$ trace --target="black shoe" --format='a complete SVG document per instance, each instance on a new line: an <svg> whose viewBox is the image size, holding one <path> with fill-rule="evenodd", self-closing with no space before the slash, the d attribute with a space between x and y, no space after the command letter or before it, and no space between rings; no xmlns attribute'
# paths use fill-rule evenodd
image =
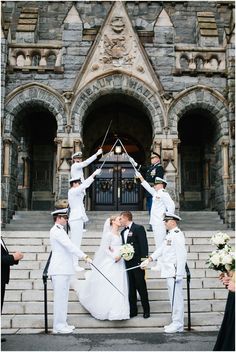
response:
<svg viewBox="0 0 236 352"><path fill-rule="evenodd" d="M145 312L143 315L143 319L144 318L146 319L150 317L150 313L149 312Z"/></svg>
<svg viewBox="0 0 236 352"><path fill-rule="evenodd" d="M147 231L152 232L153 231L152 226L153 225L149 225L149 228L148 226Z"/></svg>
<svg viewBox="0 0 236 352"><path fill-rule="evenodd" d="M2 337L1 340L1 342L6 342L6 338Z"/></svg>
<svg viewBox="0 0 236 352"><path fill-rule="evenodd" d="M130 318L137 316L137 313L130 313Z"/></svg>

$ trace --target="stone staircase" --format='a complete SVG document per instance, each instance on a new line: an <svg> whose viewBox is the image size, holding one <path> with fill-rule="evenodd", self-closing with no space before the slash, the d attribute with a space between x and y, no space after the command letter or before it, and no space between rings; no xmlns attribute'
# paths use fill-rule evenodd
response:
<svg viewBox="0 0 236 352"><path fill-rule="evenodd" d="M25 254L24 258L17 266L13 266L11 270L11 280L6 292L2 318L2 333L38 333L44 330L44 298L42 275L50 250L49 230L52 225L52 219L49 212L37 211L26 212L22 211L16 213L11 223L7 225L2 234L10 252L20 250ZM180 214L183 220L180 227L185 233L188 252L188 263L191 273L191 312L192 327L197 330L215 330L221 323L227 295L227 291L217 279L218 274L214 271L207 268L205 262L209 254L213 249L209 241L211 235L220 230L228 233L233 241L234 232L227 229L215 212L181 212ZM120 332L127 328L133 332L147 332L163 330L163 325L170 323L170 307L165 280L160 278L158 273L147 269L147 282L152 316L148 319L143 319L141 306L139 305L139 315L127 321L119 321L113 322L96 320L89 315L80 304L74 291L70 290L69 309L69 323L79 327L78 332ZM110 213L104 212L88 212L89 220L87 231L83 234L82 249L92 257L99 245L103 223ZM49 330L52 326L52 320L53 294L51 282L48 279L48 312ZM147 212L133 212L135 222L145 225L149 224ZM147 232L150 253L154 252L154 240L152 232ZM187 303L186 280L185 281L184 288L185 304L185 323L187 326ZM78 280L84 280L84 273L78 273ZM88 265L82 261L81 265L89 269Z"/></svg>

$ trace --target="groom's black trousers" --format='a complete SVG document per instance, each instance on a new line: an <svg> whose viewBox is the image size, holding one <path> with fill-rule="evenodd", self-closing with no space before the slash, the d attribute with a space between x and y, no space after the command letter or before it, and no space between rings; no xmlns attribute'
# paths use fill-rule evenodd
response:
<svg viewBox="0 0 236 352"><path fill-rule="evenodd" d="M143 270L139 268L128 271L129 285L129 297L130 311L130 315L136 315L137 313L137 295L136 290L137 290L140 296L141 301L144 313L150 313L150 308L148 299L148 295L146 283L145 278L145 270Z"/></svg>

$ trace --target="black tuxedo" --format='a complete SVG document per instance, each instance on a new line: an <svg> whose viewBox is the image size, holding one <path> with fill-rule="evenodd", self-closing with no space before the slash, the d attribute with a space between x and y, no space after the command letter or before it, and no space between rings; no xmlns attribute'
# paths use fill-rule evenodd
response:
<svg viewBox="0 0 236 352"><path fill-rule="evenodd" d="M143 307L144 313L150 313L150 308L148 299L148 295L145 278L145 271L139 268L128 271L129 291L130 315L133 316L137 315L137 297L136 290L138 291L140 296L142 305ZM132 223L131 227L128 234L126 243L132 244L134 248L134 254L133 258L129 261L125 261L126 268L130 268L139 265L141 261L148 257L148 244L145 230L143 226ZM122 241L124 245L125 242L124 235L125 229L121 231Z"/></svg>
<svg viewBox="0 0 236 352"><path fill-rule="evenodd" d="M15 261L13 255L9 254L4 242L4 246L1 243L1 311L3 305L5 293L5 285L9 283L10 275L10 266L17 264L18 264L18 261Z"/></svg>

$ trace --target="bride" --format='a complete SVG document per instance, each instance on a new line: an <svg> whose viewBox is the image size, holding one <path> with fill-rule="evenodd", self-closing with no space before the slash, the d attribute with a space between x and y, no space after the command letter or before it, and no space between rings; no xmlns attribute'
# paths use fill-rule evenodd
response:
<svg viewBox="0 0 236 352"><path fill-rule="evenodd" d="M119 216L112 216L107 219L104 225L102 238L100 247L95 256L93 263L123 294L123 295L117 290L91 265L92 269L82 286L77 293L78 293L80 302L86 310L90 312L93 317L102 320L117 320L130 319L129 315L128 286L127 275L125 271L125 264L123 258L120 258L119 251L122 244L122 240L119 232L120 222Z"/></svg>

